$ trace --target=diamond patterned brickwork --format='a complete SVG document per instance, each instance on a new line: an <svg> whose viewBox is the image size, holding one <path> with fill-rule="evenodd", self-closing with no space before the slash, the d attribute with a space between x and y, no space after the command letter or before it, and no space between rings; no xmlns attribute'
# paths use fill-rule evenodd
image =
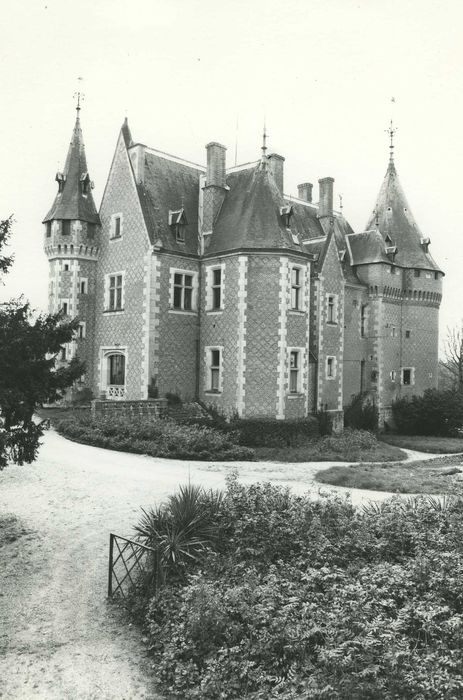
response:
<svg viewBox="0 0 463 700"><path fill-rule="evenodd" d="M239 324L239 278L240 270L239 255L230 257L209 259L203 266L202 274L201 309L200 360L200 373L199 384L201 400L208 404L212 404L229 415L237 410L237 404L239 373L238 334ZM210 311L206 309L207 299L206 289L207 277L205 266L225 264L223 271L223 311ZM210 391L210 384L207 372L207 361L205 348L209 346L223 347L222 393L218 394ZM242 323L243 331L247 334L248 325L247 320ZM246 381L246 411L248 400L248 385Z"/></svg>
<svg viewBox="0 0 463 700"><path fill-rule="evenodd" d="M354 396L360 393L361 387L365 391L371 391L371 377L375 361L369 359L373 352L373 333L371 307L366 288L346 286L345 292L344 319L344 350L343 373L343 395L344 405L349 404ZM364 338L361 334L361 322L362 306L365 307L365 323ZM363 377L363 388L361 384L362 362L364 362Z"/></svg>
<svg viewBox="0 0 463 700"><path fill-rule="evenodd" d="M167 392L178 394L183 400L189 401L195 398L197 381L197 370L198 312L176 311L170 308L171 298L171 268L180 269L198 273L198 264L196 260L174 255L163 255L159 254L159 299L156 312L160 322L156 325L152 310L151 339L156 348L153 361L151 375L156 378L160 398ZM152 284L157 285L157 280L153 279Z"/></svg>
<svg viewBox="0 0 463 700"><path fill-rule="evenodd" d="M279 340L280 318L280 255L249 255L248 263L246 357L246 417L261 415L275 415L280 365Z"/></svg>
<svg viewBox="0 0 463 700"><path fill-rule="evenodd" d="M344 283L337 250L333 239L331 239L320 277L318 305L319 321L319 347L318 406L327 406L328 410L335 411L342 410L343 355L344 301ZM336 296L337 317L335 323L329 323L328 318L328 298L331 294ZM336 371L334 379L327 379L326 360L327 356L334 356Z"/></svg>
<svg viewBox="0 0 463 700"><path fill-rule="evenodd" d="M94 351L95 364L94 391L97 397L106 378L102 376L101 348L115 348L119 346L127 348L126 365L126 399L134 399L146 398L147 386L145 390L145 396L141 396L140 388L144 374L144 359L143 355L145 322L144 313L144 303L147 290L145 288L145 255L148 249L148 238L128 158L122 137L120 136L102 203L100 215L102 224L101 247L96 288L96 301L95 305L96 321ZM120 312L106 312L104 307L105 299L105 275L115 272L124 272L124 310ZM122 212L122 237L111 240L111 215Z"/></svg>

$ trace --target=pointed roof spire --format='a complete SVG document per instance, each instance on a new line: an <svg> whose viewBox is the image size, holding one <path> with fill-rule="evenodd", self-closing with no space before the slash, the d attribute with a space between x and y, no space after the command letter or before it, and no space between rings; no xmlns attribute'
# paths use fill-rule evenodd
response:
<svg viewBox="0 0 463 700"><path fill-rule="evenodd" d="M261 148L262 152L261 161L261 167L263 170L266 169L267 157L266 153L267 149L267 141L268 135L266 129L266 121L264 117L263 135L262 140L262 144Z"/></svg>
<svg viewBox="0 0 463 700"><path fill-rule="evenodd" d="M83 95L79 91L77 95L76 119L63 171L56 174L56 179L58 183L58 192L50 210L46 216L44 222L54 219L79 220L91 223L100 223L99 216L96 209L91 191L93 186L88 173L85 150L80 122L80 105Z"/></svg>
<svg viewBox="0 0 463 700"><path fill-rule="evenodd" d="M390 139L390 143L389 148L390 152L389 163L392 164L394 163L394 136L397 130L397 128L393 126L393 121L391 117L389 128L385 130L389 135Z"/></svg>

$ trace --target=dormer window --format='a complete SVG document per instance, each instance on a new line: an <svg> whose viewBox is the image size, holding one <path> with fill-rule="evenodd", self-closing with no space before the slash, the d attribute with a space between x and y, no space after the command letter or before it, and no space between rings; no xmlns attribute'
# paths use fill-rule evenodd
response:
<svg viewBox="0 0 463 700"><path fill-rule="evenodd" d="M395 257L397 253L397 246L390 246L386 247L386 253L392 262L394 262Z"/></svg>
<svg viewBox="0 0 463 700"><path fill-rule="evenodd" d="M391 245L394 243L388 233L385 238L385 241L387 245Z"/></svg>
<svg viewBox="0 0 463 700"><path fill-rule="evenodd" d="M422 238L420 241L421 246L426 254L428 253L428 249L430 242L430 238Z"/></svg>
<svg viewBox="0 0 463 700"><path fill-rule="evenodd" d="M57 172L55 178L55 179L58 183L58 193L60 193L63 191L65 182L66 181L66 177L63 173L59 172Z"/></svg>
<svg viewBox="0 0 463 700"><path fill-rule="evenodd" d="M175 237L175 240L180 243L185 243L185 227L188 223L186 217L183 207L179 210L169 211L169 225Z"/></svg>
<svg viewBox="0 0 463 700"><path fill-rule="evenodd" d="M81 189L82 194L86 195L93 184L90 180L90 178L88 172L86 172L81 175L80 179L80 183Z"/></svg>
<svg viewBox="0 0 463 700"><path fill-rule="evenodd" d="M339 251L339 259L342 263L345 260L346 250L344 249Z"/></svg>
<svg viewBox="0 0 463 700"><path fill-rule="evenodd" d="M288 205L280 207L280 215L283 219L286 228L290 228L290 223L291 217L293 213L293 208L291 205Z"/></svg>

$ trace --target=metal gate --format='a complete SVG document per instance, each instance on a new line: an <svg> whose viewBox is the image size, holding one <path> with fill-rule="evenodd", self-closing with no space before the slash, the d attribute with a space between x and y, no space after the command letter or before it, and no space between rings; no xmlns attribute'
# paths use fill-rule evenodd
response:
<svg viewBox="0 0 463 700"><path fill-rule="evenodd" d="M120 595L125 598L131 588L140 583L147 583L146 579L150 572L147 567L147 560L151 552L154 559L155 549L130 539L110 533L108 579L108 598Z"/></svg>

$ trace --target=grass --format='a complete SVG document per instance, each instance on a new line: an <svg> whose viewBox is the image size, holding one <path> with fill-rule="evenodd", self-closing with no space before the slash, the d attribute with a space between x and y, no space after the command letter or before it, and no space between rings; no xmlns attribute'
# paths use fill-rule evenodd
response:
<svg viewBox="0 0 463 700"><path fill-rule="evenodd" d="M379 439L385 443L402 448L424 452L438 454L459 453L463 453L463 439L452 437L441 437L414 435L382 434Z"/></svg>
<svg viewBox="0 0 463 700"><path fill-rule="evenodd" d="M380 442L375 446L370 448L346 449L324 449L324 441L320 438L304 446L283 448L284 447L265 447L253 448L257 461L297 462L355 461L360 462L389 462L403 460L408 456L400 448Z"/></svg>
<svg viewBox="0 0 463 700"><path fill-rule="evenodd" d="M347 466L336 466L317 472L315 479L319 482L332 485L353 488L401 493L446 494L463 495L463 456L449 455L428 460L420 460L402 464L359 464Z"/></svg>

